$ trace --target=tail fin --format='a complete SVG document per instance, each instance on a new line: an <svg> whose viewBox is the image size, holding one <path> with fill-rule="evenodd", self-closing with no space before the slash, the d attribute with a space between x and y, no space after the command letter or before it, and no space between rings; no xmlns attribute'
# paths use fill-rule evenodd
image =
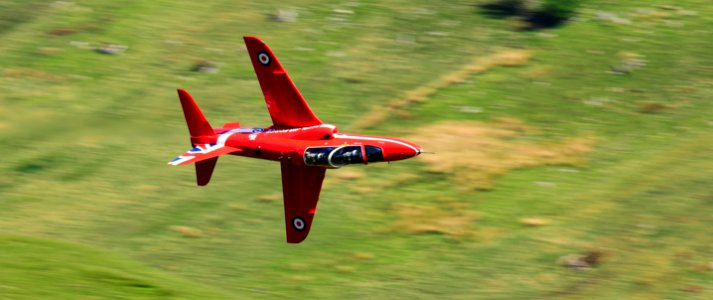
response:
<svg viewBox="0 0 713 300"><path fill-rule="evenodd" d="M219 157L214 157L206 160L195 162L195 169L196 173L197 185L204 186L208 184L211 178L214 169L216 164Z"/></svg>
<svg viewBox="0 0 713 300"><path fill-rule="evenodd" d="M191 137L206 136L216 136L212 128L195 102L192 97L192 96L182 89L177 89L184 114L184 116L188 126Z"/></svg>
<svg viewBox="0 0 713 300"><path fill-rule="evenodd" d="M218 155L231 152L238 149L229 148L222 145L214 145L206 144L202 147L194 147L197 145L192 141L194 148L185 154L173 160L168 164L176 165L186 163L194 162L197 182L198 186L204 186L208 184L218 159ZM217 137L209 123L191 96L184 89L177 89L186 122L192 139L200 137Z"/></svg>

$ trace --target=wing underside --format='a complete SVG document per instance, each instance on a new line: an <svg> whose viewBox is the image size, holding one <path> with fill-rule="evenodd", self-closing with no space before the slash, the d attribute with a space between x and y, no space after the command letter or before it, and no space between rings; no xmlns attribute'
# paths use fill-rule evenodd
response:
<svg viewBox="0 0 713 300"><path fill-rule="evenodd" d="M317 205L326 169L315 167L299 166L287 163L282 163L281 165L285 219L287 243L299 243L305 239L310 231Z"/></svg>
<svg viewBox="0 0 713 300"><path fill-rule="evenodd" d="M255 37L246 36L244 38L253 66L261 87L269 113L275 126L292 128L318 125L322 123L314 114L301 94L294 84L285 70L269 47L259 39Z"/></svg>

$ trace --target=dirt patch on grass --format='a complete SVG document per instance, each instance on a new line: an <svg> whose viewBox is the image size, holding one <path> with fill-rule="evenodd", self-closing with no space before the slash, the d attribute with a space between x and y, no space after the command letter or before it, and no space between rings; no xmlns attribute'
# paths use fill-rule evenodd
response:
<svg viewBox="0 0 713 300"><path fill-rule="evenodd" d="M542 141L533 139L532 134L538 131L516 119L502 119L492 123L470 122L445 122L421 128L409 139L417 143L427 150L436 153L420 155L419 160L429 165L430 172L451 174L453 181L466 190L475 189L487 189L491 187L493 178L514 169L545 165L579 165L584 163L583 155L590 152L596 141L592 136L576 137L558 141Z"/></svg>
<svg viewBox="0 0 713 300"><path fill-rule="evenodd" d="M668 104L659 102L649 101L644 102L638 103L639 108L639 112L647 114L658 114L666 111L667 110L674 108Z"/></svg>
<svg viewBox="0 0 713 300"><path fill-rule="evenodd" d="M521 50L509 49L484 57L480 58L469 64L466 64L461 68L451 73L446 74L428 83L406 93L400 97L388 102L388 104L375 107L355 124L355 128L360 129L366 129L377 125L385 120L392 114L401 112L411 104L423 102L428 97L434 94L439 90L454 84L462 82L472 75L483 73L498 66L513 67L525 65L531 58L532 52L528 50Z"/></svg>

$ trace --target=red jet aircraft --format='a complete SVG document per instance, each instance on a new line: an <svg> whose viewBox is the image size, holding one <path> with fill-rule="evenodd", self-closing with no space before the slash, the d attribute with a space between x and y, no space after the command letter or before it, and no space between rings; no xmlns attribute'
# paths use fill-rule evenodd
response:
<svg viewBox="0 0 713 300"><path fill-rule="evenodd" d="M346 165L396 161L413 157L423 152L422 148L415 144L394 138L362 135L340 134L334 125L326 124L316 117L270 48L258 38L246 36L244 40L263 93L273 124L267 128L251 127L241 127L238 122L225 123L222 128L212 128L190 95L182 89L177 90L191 137L192 149L170 162L169 165L182 165L194 163L199 187L208 184L219 156L227 154L277 161L281 164L287 243L298 243L304 240L310 231L326 169L335 169Z"/></svg>

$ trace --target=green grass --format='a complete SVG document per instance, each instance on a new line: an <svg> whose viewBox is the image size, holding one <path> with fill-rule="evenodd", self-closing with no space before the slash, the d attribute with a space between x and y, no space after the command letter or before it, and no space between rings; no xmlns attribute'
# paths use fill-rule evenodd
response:
<svg viewBox="0 0 713 300"><path fill-rule="evenodd" d="M0 196L0 243L0 299L33 298L227 298L562 299L707 299L713 297L713 271L704 267L712 262L713 170L713 54L709 29L713 27L713 8L705 1L585 1L576 19L561 28L532 32L517 31L511 21L486 18L474 5L486 1L457 1L445 5L424 1L294 2L178 1L84 1L49 4L36 1L0 5ZM262 127L270 122L240 36L257 35L270 44L319 117L347 132L374 107L388 103L479 58L510 48L533 50L531 62L519 67L497 67L440 90L363 132L407 137L421 127L445 121L477 121L487 125L500 118L516 118L539 130L520 138L544 143L588 135L599 141L582 166L543 166L513 170L498 178L489 190L462 189L446 174L432 173L418 158L400 163L364 166L365 178L337 180L331 170L310 237L301 245L285 244L282 201L260 201L259 197L280 192L279 168L276 163L231 157L222 158L210 186L195 188L192 168L169 168L164 163L186 150L187 136L174 88L188 88L214 126L230 120ZM476 217L465 226L466 236L431 233L410 233L397 229L401 205L415 205L443 212L464 211ZM604 255L599 266L578 272L557 265L561 256L599 250ZM126 44L130 48L120 55L106 56L76 46L77 42ZM631 52L646 60L646 65L621 76L611 72ZM295 9L299 14L296 23L275 23L266 17L278 9ZM189 70L199 60L218 62L220 73L196 74ZM601 12L612 12L631 21L628 25L601 20ZM528 216L546 219L549 225L528 228L519 222ZM176 225L200 230L199 237L183 237ZM646 103L660 103L664 109L646 114ZM481 108L481 113L462 112L463 106ZM70 29L71 34L53 35L56 29ZM409 172L418 176L396 182ZM367 194L355 187L372 187Z"/></svg>
<svg viewBox="0 0 713 300"><path fill-rule="evenodd" d="M3 280L0 291L5 299L37 299L42 298L65 299L125 298L138 299L190 299L197 298L226 299L230 297L219 290L152 269L129 259L114 254L64 242L25 237L2 236L0 240L0 270Z"/></svg>

